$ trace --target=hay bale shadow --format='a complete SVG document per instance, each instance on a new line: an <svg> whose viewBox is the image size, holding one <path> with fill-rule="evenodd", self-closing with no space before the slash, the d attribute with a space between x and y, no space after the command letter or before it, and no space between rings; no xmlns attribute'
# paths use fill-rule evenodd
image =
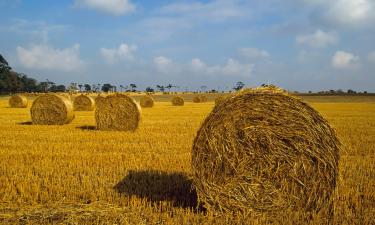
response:
<svg viewBox="0 0 375 225"><path fill-rule="evenodd" d="M140 171L135 171L131 170L126 177L113 187L116 191L129 197L134 196L147 199L149 201L157 204L161 201L168 201L172 203L173 207L189 208L195 212L205 212L205 209L200 205L198 205L198 200L196 191L192 187L192 181L184 173L168 173L161 171L150 170Z"/></svg>
<svg viewBox="0 0 375 225"><path fill-rule="evenodd" d="M95 126L83 125L85 126L80 126L76 127L77 129L86 130L97 130L97 127Z"/></svg>
<svg viewBox="0 0 375 225"><path fill-rule="evenodd" d="M16 124L18 125L32 125L34 124L30 121L25 121L27 122L22 122Z"/></svg>

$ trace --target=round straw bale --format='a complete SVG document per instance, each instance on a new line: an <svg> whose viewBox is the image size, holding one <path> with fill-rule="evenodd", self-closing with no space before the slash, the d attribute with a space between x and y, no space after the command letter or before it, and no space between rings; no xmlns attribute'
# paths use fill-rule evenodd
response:
<svg viewBox="0 0 375 225"><path fill-rule="evenodd" d="M70 95L66 93L60 93L59 95L66 98L66 99L71 100L72 100L71 95Z"/></svg>
<svg viewBox="0 0 375 225"><path fill-rule="evenodd" d="M184 104L184 100L183 98L178 96L175 96L171 99L173 100L171 101L173 106L183 106Z"/></svg>
<svg viewBox="0 0 375 225"><path fill-rule="evenodd" d="M73 105L71 101L61 96L54 94L46 94L42 95L35 99L30 110L33 124L44 125L61 125L70 123L74 118Z"/></svg>
<svg viewBox="0 0 375 225"><path fill-rule="evenodd" d="M194 96L193 98L193 102L196 103L200 103L207 102L207 97L202 95L200 96Z"/></svg>
<svg viewBox="0 0 375 225"><path fill-rule="evenodd" d="M74 110L77 111L93 111L95 107L95 101L92 97L85 95L78 95L74 100Z"/></svg>
<svg viewBox="0 0 375 225"><path fill-rule="evenodd" d="M198 96L194 96L193 98L193 102L196 103L200 103L201 101L200 97Z"/></svg>
<svg viewBox="0 0 375 225"><path fill-rule="evenodd" d="M137 129L141 118L141 110L139 105L130 97L126 95L122 94L115 94L106 97L98 106L96 109L95 115L97 127L100 130L108 130L129 131L133 131Z"/></svg>
<svg viewBox="0 0 375 225"><path fill-rule="evenodd" d="M98 105L102 103L105 98L105 97L99 94L99 95L95 97L95 104L97 108L98 106Z"/></svg>
<svg viewBox="0 0 375 225"><path fill-rule="evenodd" d="M209 99L205 96L203 95L201 96L200 97L200 102L202 103L203 102L207 102L208 100Z"/></svg>
<svg viewBox="0 0 375 225"><path fill-rule="evenodd" d="M153 107L154 105L154 99L150 96L144 96L140 99L140 103L141 107Z"/></svg>
<svg viewBox="0 0 375 225"><path fill-rule="evenodd" d="M12 95L9 100L9 106L12 108L27 108L28 105L28 101L27 97L26 97L22 95Z"/></svg>
<svg viewBox="0 0 375 225"><path fill-rule="evenodd" d="M341 145L334 130L320 114L307 104L279 89L273 88L258 88L244 91L230 96L225 100L225 104L218 104L204 121L194 141L192 152L193 183L196 189L200 201L204 203L206 208L215 212L256 213L276 213L288 209L317 212L331 202L331 197L335 188L338 171L339 152Z"/></svg>

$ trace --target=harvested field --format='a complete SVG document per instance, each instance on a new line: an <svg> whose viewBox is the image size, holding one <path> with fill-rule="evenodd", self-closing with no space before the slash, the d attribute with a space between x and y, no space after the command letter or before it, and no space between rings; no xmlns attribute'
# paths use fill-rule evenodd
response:
<svg viewBox="0 0 375 225"><path fill-rule="evenodd" d="M8 97L0 97L0 194L0 224L23 224L27 222L31 224L56 223L69 224L91 224L95 223L120 224L242 224L244 220L254 224L305 224L321 224L327 221L322 218L312 218L306 221L301 213L286 212L284 216L267 216L256 218L234 215L214 216L197 205L197 194L192 190L191 150L194 138L201 124L214 106L214 98L209 98L209 103L195 104L187 100L184 107L171 107L171 96L155 96L156 105L142 113L142 122L135 132L99 131L95 129L95 120L93 111L75 113L76 117L72 122L63 126L38 126L30 125L31 118L29 109L18 109L8 108ZM324 116L332 126L336 128L338 136L342 142L342 150L339 166L339 176L333 202L335 210L333 216L334 224L374 224L375 204L375 160L374 156L375 136L375 99L367 97L343 97L327 98L317 96L309 99L314 109ZM191 99L189 94L183 98Z"/></svg>

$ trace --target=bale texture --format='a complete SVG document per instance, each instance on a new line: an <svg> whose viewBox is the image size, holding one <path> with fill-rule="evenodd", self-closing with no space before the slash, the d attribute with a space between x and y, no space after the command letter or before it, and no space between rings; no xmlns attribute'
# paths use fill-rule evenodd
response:
<svg viewBox="0 0 375 225"><path fill-rule="evenodd" d="M26 97L22 95L14 95L10 97L9 102L9 106L12 108L27 108L28 104L28 100L27 97Z"/></svg>
<svg viewBox="0 0 375 225"><path fill-rule="evenodd" d="M77 111L93 111L95 107L95 101L92 97L85 95L78 95L74 100L74 110Z"/></svg>
<svg viewBox="0 0 375 225"><path fill-rule="evenodd" d="M178 96L175 96L171 99L173 100L171 101L173 106L183 106L184 104L184 100L183 98Z"/></svg>
<svg viewBox="0 0 375 225"><path fill-rule="evenodd" d="M140 103L141 107L147 108L148 107L153 107L154 105L154 99L150 96L144 96L140 99Z"/></svg>
<svg viewBox="0 0 375 225"><path fill-rule="evenodd" d="M215 99L215 105L217 105L223 103L228 96L224 96L222 95L218 97Z"/></svg>
<svg viewBox="0 0 375 225"><path fill-rule="evenodd" d="M194 141L192 152L193 183L196 189L200 201L204 203L205 207L215 212L250 213L280 213L287 209L300 210L314 213L330 204L338 173L339 150L341 145L334 130L322 116L307 104L277 88L258 88L248 90L232 95L225 100L225 104L218 104L204 121Z"/></svg>
<svg viewBox="0 0 375 225"><path fill-rule="evenodd" d="M97 108L98 106L98 105L102 103L104 101L105 97L99 94L95 99L95 104Z"/></svg>
<svg viewBox="0 0 375 225"><path fill-rule="evenodd" d="M102 130L127 131L135 131L138 127L141 117L141 110L139 105L130 97L126 95L122 94L115 94L106 97L98 106L96 109L95 115L97 127L97 129Z"/></svg>
<svg viewBox="0 0 375 225"><path fill-rule="evenodd" d="M54 94L45 94L47 95L42 95L35 99L30 110L33 124L42 125L61 125L70 123L74 118L73 105L71 101L61 96Z"/></svg>

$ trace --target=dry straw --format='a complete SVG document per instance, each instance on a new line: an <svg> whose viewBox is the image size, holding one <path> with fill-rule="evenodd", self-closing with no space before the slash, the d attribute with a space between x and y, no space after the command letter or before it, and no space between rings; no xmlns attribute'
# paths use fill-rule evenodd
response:
<svg viewBox="0 0 375 225"><path fill-rule="evenodd" d="M96 96L95 100L95 104L98 108L98 105L102 103L105 98L105 97L99 94L100 95Z"/></svg>
<svg viewBox="0 0 375 225"><path fill-rule="evenodd" d="M66 99L71 100L72 100L72 99L71 95L70 95L66 93L60 93L59 95L66 98Z"/></svg>
<svg viewBox="0 0 375 225"><path fill-rule="evenodd" d="M173 106L183 106L184 104L184 100L183 98L178 96L174 96L171 101Z"/></svg>
<svg viewBox="0 0 375 225"><path fill-rule="evenodd" d="M10 97L9 102L9 106L12 108L27 108L28 104L28 100L27 97L26 97L22 95L14 95Z"/></svg>
<svg viewBox="0 0 375 225"><path fill-rule="evenodd" d="M61 96L54 94L45 94L35 99L33 103L30 111L33 124L44 125L61 125L70 123L74 118L73 105L71 101Z"/></svg>
<svg viewBox="0 0 375 225"><path fill-rule="evenodd" d="M150 96L144 96L140 99L140 103L141 107L145 107L143 108L149 107L153 107L154 105L154 99Z"/></svg>
<svg viewBox="0 0 375 225"><path fill-rule="evenodd" d="M78 95L74 100L74 110L77 111L93 111L95 107L95 101L92 97L85 95Z"/></svg>
<svg viewBox="0 0 375 225"><path fill-rule="evenodd" d="M277 88L258 88L244 91L232 95L225 100L225 104L218 104L205 120L195 138L192 153L193 183L197 191L200 201L210 210L217 212L236 212L248 214L267 213L278 213L288 209L305 211L315 213L332 203L332 195L336 185L336 179L338 175L339 150L341 145L334 130L322 116L307 104Z"/></svg>
<svg viewBox="0 0 375 225"><path fill-rule="evenodd" d="M193 102L196 103L200 103L207 102L207 97L202 95L200 96L194 96L193 98Z"/></svg>
<svg viewBox="0 0 375 225"><path fill-rule="evenodd" d="M130 97L126 95L122 94L115 94L106 97L98 106L96 109L95 115L97 127L97 129L102 130L132 131L137 130L141 117L141 110L139 105Z"/></svg>

